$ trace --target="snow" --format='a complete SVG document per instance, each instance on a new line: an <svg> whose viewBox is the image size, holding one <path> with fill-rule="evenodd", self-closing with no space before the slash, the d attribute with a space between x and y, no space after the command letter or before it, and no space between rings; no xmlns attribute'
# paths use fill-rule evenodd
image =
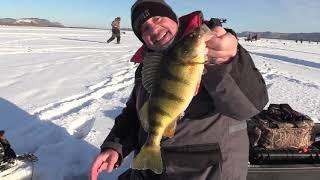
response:
<svg viewBox="0 0 320 180"><path fill-rule="evenodd" d="M111 35L111 31L90 29L18 27L2 27L0 29L0 104L1 124L0 129L5 129L7 137L18 154L30 152L35 154L40 160L33 164L33 179L49 180L70 179L87 179L90 165L92 161L99 152L99 147L113 126L114 119L122 110L133 86L136 65L128 61L141 44L131 31L125 31L121 38L121 44L105 43ZM240 38L240 43L250 52L256 64L266 81L270 98L270 103L287 103L297 111L302 112L311 117L316 121L320 121L320 44L306 42L302 44L291 41L263 39L256 42L246 42ZM104 173L99 177L102 179L114 179L130 165L130 157L112 174ZM25 171L30 171L30 167L22 167Z"/></svg>
<svg viewBox="0 0 320 180"><path fill-rule="evenodd" d="M16 22L17 24L22 23L33 23L37 24L39 23L35 20L29 19L18 19Z"/></svg>

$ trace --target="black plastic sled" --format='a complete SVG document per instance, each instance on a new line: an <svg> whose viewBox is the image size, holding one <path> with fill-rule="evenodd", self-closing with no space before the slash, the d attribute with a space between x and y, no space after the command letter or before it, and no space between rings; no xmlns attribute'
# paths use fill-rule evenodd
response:
<svg viewBox="0 0 320 180"><path fill-rule="evenodd" d="M287 150L274 150L256 149L250 150L250 165L248 165L248 171L247 180L316 180L320 178L320 141L315 141L309 149L302 152L301 151ZM320 123L315 124L315 129L316 133L320 133Z"/></svg>
<svg viewBox="0 0 320 180"><path fill-rule="evenodd" d="M249 165L247 180L315 180L319 179L320 175L320 164L301 164L289 165L285 165L281 164L283 165Z"/></svg>

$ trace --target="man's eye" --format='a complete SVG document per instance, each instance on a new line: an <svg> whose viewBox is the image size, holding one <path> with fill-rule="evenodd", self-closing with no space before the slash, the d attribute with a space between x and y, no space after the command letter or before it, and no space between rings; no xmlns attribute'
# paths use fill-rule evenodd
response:
<svg viewBox="0 0 320 180"><path fill-rule="evenodd" d="M148 31L149 27L147 26L142 26L140 30L141 30L142 33Z"/></svg>

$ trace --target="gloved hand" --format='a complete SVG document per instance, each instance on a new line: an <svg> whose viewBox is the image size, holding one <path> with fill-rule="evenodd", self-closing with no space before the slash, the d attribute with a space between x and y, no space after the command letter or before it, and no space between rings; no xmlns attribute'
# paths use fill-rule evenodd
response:
<svg viewBox="0 0 320 180"><path fill-rule="evenodd" d="M212 29L211 30L216 34L211 39L206 42L208 50L207 54L209 63L216 64L224 64L229 62L232 58L236 56L238 49L238 41L236 37L230 33L226 31L223 27L219 26L217 26Z"/></svg>

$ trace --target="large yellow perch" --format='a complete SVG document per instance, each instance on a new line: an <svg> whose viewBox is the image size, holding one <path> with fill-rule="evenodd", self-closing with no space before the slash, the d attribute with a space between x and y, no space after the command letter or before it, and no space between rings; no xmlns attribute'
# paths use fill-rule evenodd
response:
<svg viewBox="0 0 320 180"><path fill-rule="evenodd" d="M146 76L152 74L152 80L143 80L147 87L146 89L150 89L150 95L149 99L144 105L140 113L140 118L148 122L142 122L142 123L148 133L148 137L146 142L139 153L133 161L132 168L141 170L150 169L156 173L161 174L163 171L163 167L160 148L160 142L163 136L172 137L174 134L176 122L181 113L183 113L188 106L192 99L198 83L200 82L202 73L204 68L205 58L206 41L213 35L207 26L203 25L192 32L172 46L161 58L158 70L153 73L151 72L153 68L145 69L141 74Z"/></svg>

